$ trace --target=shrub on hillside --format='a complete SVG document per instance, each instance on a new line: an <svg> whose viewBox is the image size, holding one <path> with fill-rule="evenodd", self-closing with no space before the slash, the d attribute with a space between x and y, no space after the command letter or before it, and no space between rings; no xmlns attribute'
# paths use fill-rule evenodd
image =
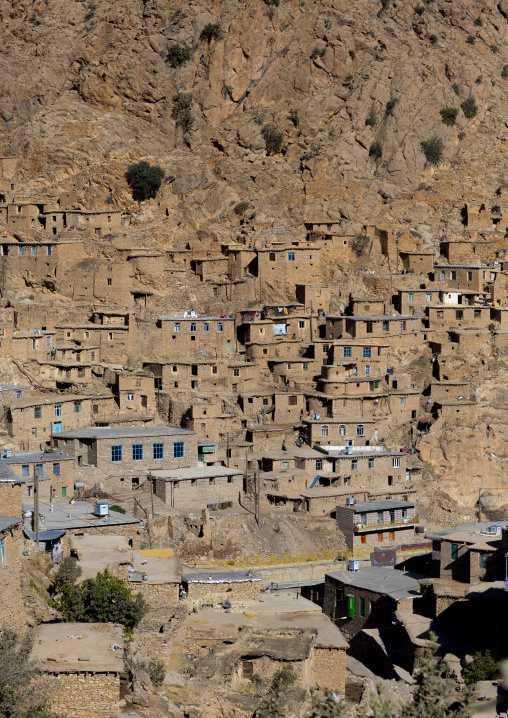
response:
<svg viewBox="0 0 508 718"><path fill-rule="evenodd" d="M428 163L432 165L438 165L442 158L444 146L443 140L436 136L435 136L430 139L420 143Z"/></svg>
<svg viewBox="0 0 508 718"><path fill-rule="evenodd" d="M458 108L453 108L447 107L440 110L440 113L443 123L449 126L454 126L455 122L458 115Z"/></svg>
<svg viewBox="0 0 508 718"><path fill-rule="evenodd" d="M176 43L169 48L167 55L167 61L172 68L177 68L184 64L190 60L192 56L192 52L191 48Z"/></svg>
<svg viewBox="0 0 508 718"><path fill-rule="evenodd" d="M470 119L476 116L478 109L474 98L471 94L462 104L461 102L461 107L466 118Z"/></svg>
<svg viewBox="0 0 508 718"><path fill-rule="evenodd" d="M282 146L284 136L283 133L271 125L265 125L262 130L261 133L265 142L266 151L269 155L276 154L279 152Z"/></svg>
<svg viewBox="0 0 508 718"><path fill-rule="evenodd" d="M151 165L146 161L143 160L128 167L126 174L126 179L131 188L135 200L142 200L155 197L155 196L161 185L165 175L165 171L158 165Z"/></svg>

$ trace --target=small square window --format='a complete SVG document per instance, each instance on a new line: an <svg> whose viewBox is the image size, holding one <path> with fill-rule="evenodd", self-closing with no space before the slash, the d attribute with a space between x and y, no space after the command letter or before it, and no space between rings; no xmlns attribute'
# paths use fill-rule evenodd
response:
<svg viewBox="0 0 508 718"><path fill-rule="evenodd" d="M240 369L238 367L234 367L233 372L234 376L237 377L240 375Z"/></svg>
<svg viewBox="0 0 508 718"><path fill-rule="evenodd" d="M288 252L288 261L293 262L295 261L295 253L293 252Z"/></svg>
<svg viewBox="0 0 508 718"><path fill-rule="evenodd" d="M364 347L363 350L363 358L371 358L371 347Z"/></svg>
<svg viewBox="0 0 508 718"><path fill-rule="evenodd" d="M276 261L276 256L275 252L270 252L269 255L269 261L274 262Z"/></svg>
<svg viewBox="0 0 508 718"><path fill-rule="evenodd" d="M212 368L212 374L217 374L218 372L218 367L215 365L213 365Z"/></svg>
<svg viewBox="0 0 508 718"><path fill-rule="evenodd" d="M296 396L292 395L294 396L289 396L288 401L289 406L296 406L297 404L297 396Z"/></svg>

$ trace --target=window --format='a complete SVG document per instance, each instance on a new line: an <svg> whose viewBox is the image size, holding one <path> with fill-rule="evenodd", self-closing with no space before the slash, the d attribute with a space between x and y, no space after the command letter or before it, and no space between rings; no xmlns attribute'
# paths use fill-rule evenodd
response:
<svg viewBox="0 0 508 718"><path fill-rule="evenodd" d="M233 371L234 376L237 377L240 375L240 369L237 367L235 367Z"/></svg>
<svg viewBox="0 0 508 718"><path fill-rule="evenodd" d="M361 537L361 544L366 544L366 538L367 538L366 534L362 534Z"/></svg>
<svg viewBox="0 0 508 718"><path fill-rule="evenodd" d="M153 459L163 459L164 457L164 445L162 442L158 442L153 444Z"/></svg>
<svg viewBox="0 0 508 718"><path fill-rule="evenodd" d="M310 366L306 363L304 363L303 366L303 370L306 371L308 370L308 366Z"/></svg>
<svg viewBox="0 0 508 718"><path fill-rule="evenodd" d="M371 321L367 321L366 324L366 333L373 333L373 322Z"/></svg>
<svg viewBox="0 0 508 718"><path fill-rule="evenodd" d="M451 560L456 560L458 557L459 549L459 545L454 543L452 543L450 548L451 554Z"/></svg>
<svg viewBox="0 0 508 718"><path fill-rule="evenodd" d="M270 252L269 255L269 261L274 262L276 261L276 254L274 252Z"/></svg>
<svg viewBox="0 0 508 718"><path fill-rule="evenodd" d="M392 467L395 468L400 468L400 458L398 457L394 457L392 461Z"/></svg>
<svg viewBox="0 0 508 718"><path fill-rule="evenodd" d="M395 541L395 533L394 531L390 531L389 534L389 540L391 541Z"/></svg>
<svg viewBox="0 0 508 718"><path fill-rule="evenodd" d="M54 422L53 425L53 432L54 434L59 433L61 433L62 429L62 424L59 420L59 422Z"/></svg>
<svg viewBox="0 0 508 718"><path fill-rule="evenodd" d="M329 345L327 344L323 344L323 352L326 353L327 353L329 349Z"/></svg>
<svg viewBox="0 0 508 718"><path fill-rule="evenodd" d="M402 509L401 514L403 519L407 519L407 509Z"/></svg>
<svg viewBox="0 0 508 718"><path fill-rule="evenodd" d="M473 277L473 273L470 271L468 271L467 274L467 281L472 281Z"/></svg>
<svg viewBox="0 0 508 718"><path fill-rule="evenodd" d="M62 415L62 404L56 404L54 407L54 416L57 417L61 417Z"/></svg>
<svg viewBox="0 0 508 718"><path fill-rule="evenodd" d="M25 477L29 476L29 469L30 469L29 465L22 465L22 476Z"/></svg>
<svg viewBox="0 0 508 718"><path fill-rule="evenodd" d="M52 252L52 248L53 247L49 246L47 248L47 255L50 256L51 256Z"/></svg>
<svg viewBox="0 0 508 718"><path fill-rule="evenodd" d="M80 413L82 409L82 403L80 400L76 400L75 402L74 400L74 413Z"/></svg>
<svg viewBox="0 0 508 718"><path fill-rule="evenodd" d="M378 532L377 537L377 541L379 542L383 542L383 532Z"/></svg>
<svg viewBox="0 0 508 718"><path fill-rule="evenodd" d="M372 457L371 456L368 460L368 468L370 469L374 469L375 467L375 459Z"/></svg>
<svg viewBox="0 0 508 718"><path fill-rule="evenodd" d="M455 311L456 319L458 320L462 320L463 318L463 310L457 310Z"/></svg>
<svg viewBox="0 0 508 718"><path fill-rule="evenodd" d="M203 332L209 332L210 325L209 322L203 322Z"/></svg>
<svg viewBox="0 0 508 718"><path fill-rule="evenodd" d="M480 318L481 316L481 310L474 310L474 318Z"/></svg>
<svg viewBox="0 0 508 718"><path fill-rule="evenodd" d="M391 509L389 513L390 513L390 522L393 523L395 522L395 514L396 514L395 510Z"/></svg>
<svg viewBox="0 0 508 718"><path fill-rule="evenodd" d="M339 425L339 436L346 436L346 425Z"/></svg>
<svg viewBox="0 0 508 718"><path fill-rule="evenodd" d="M34 245L31 250L31 252L32 256L36 256L37 254L37 249Z"/></svg>
<svg viewBox="0 0 508 718"><path fill-rule="evenodd" d="M107 284L108 286L112 286L112 278L107 278Z"/></svg>
<svg viewBox="0 0 508 718"><path fill-rule="evenodd" d="M357 436L363 437L364 435L364 425L357 425Z"/></svg>
<svg viewBox="0 0 508 718"><path fill-rule="evenodd" d="M446 277L445 271L441 271L440 273L440 277L441 281L445 281Z"/></svg>
<svg viewBox="0 0 508 718"><path fill-rule="evenodd" d="M456 271L451 271L450 276L451 280L455 281L456 279Z"/></svg>
<svg viewBox="0 0 508 718"><path fill-rule="evenodd" d="M410 293L408 295L408 301L410 302L414 302L414 294Z"/></svg>
<svg viewBox="0 0 508 718"><path fill-rule="evenodd" d="M321 428L321 436L324 437L328 437L329 433L329 429L328 425L323 425Z"/></svg>
<svg viewBox="0 0 508 718"><path fill-rule="evenodd" d="M405 320L401 320L400 323L400 331L405 331L406 329L406 322Z"/></svg>
<svg viewBox="0 0 508 718"><path fill-rule="evenodd" d="M34 408L34 418L37 419L41 418L42 412L42 407L40 406L38 406Z"/></svg>
<svg viewBox="0 0 508 718"><path fill-rule="evenodd" d="M143 445L141 444L133 444L132 447L132 460L135 461L142 460L143 458Z"/></svg>
<svg viewBox="0 0 508 718"><path fill-rule="evenodd" d="M316 459L316 464L315 466L316 470L322 470L323 468L323 460L321 459Z"/></svg>
<svg viewBox="0 0 508 718"><path fill-rule="evenodd" d="M282 468L283 470L287 470L289 465L289 463L287 462L283 462L282 464Z"/></svg>
<svg viewBox="0 0 508 718"><path fill-rule="evenodd" d="M293 262L295 261L295 253L293 252L288 252L288 261Z"/></svg>
<svg viewBox="0 0 508 718"><path fill-rule="evenodd" d="M384 513L383 511L379 511L377 515L377 522L379 523L383 523L384 521Z"/></svg>
<svg viewBox="0 0 508 718"><path fill-rule="evenodd" d="M127 400L129 401L133 401L134 399L134 394L132 393L128 393L127 396Z"/></svg>
<svg viewBox="0 0 508 718"><path fill-rule="evenodd" d="M197 323L195 322L191 322L190 325L190 332L192 333L196 333L197 331Z"/></svg>
<svg viewBox="0 0 508 718"><path fill-rule="evenodd" d="M343 349L343 354L344 358L350 358L352 355L352 348L349 346L345 346Z"/></svg>
<svg viewBox="0 0 508 718"><path fill-rule="evenodd" d="M24 250L24 248L20 246L19 248L18 246L18 254L19 256L23 256Z"/></svg>
<svg viewBox="0 0 508 718"><path fill-rule="evenodd" d="M264 397L263 400L263 404L264 406L268 406L269 404L269 399L266 397Z"/></svg>
<svg viewBox="0 0 508 718"><path fill-rule="evenodd" d="M37 350L38 348L38 341L37 339L33 339L32 342L32 346L33 350Z"/></svg>
<svg viewBox="0 0 508 718"><path fill-rule="evenodd" d="M39 463L35 465L35 474L40 477L43 477L44 473L43 463Z"/></svg>
<svg viewBox="0 0 508 718"><path fill-rule="evenodd" d="M388 332L389 330L389 321L385 320L383 320L382 325L382 331L384 332Z"/></svg>
<svg viewBox="0 0 508 718"><path fill-rule="evenodd" d="M301 329L305 328L305 321L300 320L299 323L299 328Z"/></svg>
<svg viewBox="0 0 508 718"><path fill-rule="evenodd" d="M399 401L400 406L403 407L405 406L405 401L406 401L404 397L401 397Z"/></svg>
<svg viewBox="0 0 508 718"><path fill-rule="evenodd" d="M197 389L198 387L198 381L196 380L192 380L191 383L191 389Z"/></svg>
<svg viewBox="0 0 508 718"><path fill-rule="evenodd" d="M23 392L22 390L18 390L17 392L16 390L16 399L21 399L23 396Z"/></svg>
<svg viewBox="0 0 508 718"><path fill-rule="evenodd" d="M181 332L181 323L179 322L175 322L174 325L174 332L177 333Z"/></svg>
<svg viewBox="0 0 508 718"><path fill-rule="evenodd" d="M291 396L289 396L288 401L289 406L296 406L297 404L297 396L293 395Z"/></svg>
<svg viewBox="0 0 508 718"><path fill-rule="evenodd" d="M173 458L183 458L184 456L184 442L174 442L173 447Z"/></svg>
<svg viewBox="0 0 508 718"><path fill-rule="evenodd" d="M112 446L111 447L111 461L114 462L121 462L122 460L122 445L114 445Z"/></svg>
<svg viewBox="0 0 508 718"><path fill-rule="evenodd" d="M379 381L374 381L373 383L373 387L374 389L378 389L379 387Z"/></svg>
<svg viewBox="0 0 508 718"><path fill-rule="evenodd" d="M479 555L479 568L482 569L486 569L488 565L489 555L489 553L485 552L480 552Z"/></svg>
<svg viewBox="0 0 508 718"><path fill-rule="evenodd" d="M63 485L61 493L62 497L66 497L67 495L67 487Z"/></svg>
<svg viewBox="0 0 508 718"><path fill-rule="evenodd" d="M366 365L365 368L365 373L367 376L370 375L371 368L370 365Z"/></svg>
<svg viewBox="0 0 508 718"><path fill-rule="evenodd" d="M112 341L113 339L113 334L112 332L108 332L108 340Z"/></svg>
<svg viewBox="0 0 508 718"><path fill-rule="evenodd" d="M223 322L217 322L217 332L219 333L223 332Z"/></svg>
<svg viewBox="0 0 508 718"><path fill-rule="evenodd" d="M212 368L212 374L217 374L218 372L218 367L215 365L213 365Z"/></svg>
<svg viewBox="0 0 508 718"><path fill-rule="evenodd" d="M209 485L214 485L215 483L215 479L216 478L212 477L210 478L209 479Z"/></svg>
<svg viewBox="0 0 508 718"><path fill-rule="evenodd" d="M363 350L363 358L371 358L371 347L364 347Z"/></svg>
<svg viewBox="0 0 508 718"><path fill-rule="evenodd" d="M432 294L430 293L426 293L426 300L427 302L431 302L432 300Z"/></svg>
<svg viewBox="0 0 508 718"><path fill-rule="evenodd" d="M358 468L358 461L357 459L353 459L351 462L351 470L356 471Z"/></svg>
<svg viewBox="0 0 508 718"><path fill-rule="evenodd" d="M60 463L54 463L53 466L53 473L55 476L59 476L60 474Z"/></svg>

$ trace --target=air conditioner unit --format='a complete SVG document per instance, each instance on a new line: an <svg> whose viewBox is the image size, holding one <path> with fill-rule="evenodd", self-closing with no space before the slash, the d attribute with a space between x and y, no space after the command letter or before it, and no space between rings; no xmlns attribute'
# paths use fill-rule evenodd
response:
<svg viewBox="0 0 508 718"><path fill-rule="evenodd" d="M346 500L346 505L355 505L356 503L356 499L353 497L348 497Z"/></svg>

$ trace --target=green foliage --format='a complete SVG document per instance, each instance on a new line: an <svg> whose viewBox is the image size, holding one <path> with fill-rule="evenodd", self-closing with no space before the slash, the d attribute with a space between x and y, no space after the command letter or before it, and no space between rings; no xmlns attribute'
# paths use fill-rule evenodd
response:
<svg viewBox="0 0 508 718"><path fill-rule="evenodd" d="M368 236L361 233L356 235L351 244L352 249L357 256L361 256L367 248L370 240Z"/></svg>
<svg viewBox="0 0 508 718"><path fill-rule="evenodd" d="M346 84L350 84L351 83L353 79L353 75L352 74L348 74L345 79L344 83Z"/></svg>
<svg viewBox="0 0 508 718"><path fill-rule="evenodd" d="M284 137L283 133L271 125L265 125L262 130L261 133L265 142L266 151L269 155L276 154L280 151L283 141Z"/></svg>
<svg viewBox="0 0 508 718"><path fill-rule="evenodd" d="M265 117L263 112L258 110L253 112L252 118L255 123L259 125L263 125Z"/></svg>
<svg viewBox="0 0 508 718"><path fill-rule="evenodd" d="M442 158L444 146L443 140L436 136L435 136L430 139L420 143L424 154L429 164L434 165L438 165Z"/></svg>
<svg viewBox="0 0 508 718"><path fill-rule="evenodd" d="M84 21L88 21L94 17L95 11L97 8L97 4L92 2L88 4L88 8L86 13L84 17Z"/></svg>
<svg viewBox="0 0 508 718"><path fill-rule="evenodd" d="M495 54L499 53L499 47L495 44L491 44L490 47L491 51Z"/></svg>
<svg viewBox="0 0 508 718"><path fill-rule="evenodd" d="M393 112L395 108L399 101L398 98L392 98L387 102L385 110L385 116L393 115Z"/></svg>
<svg viewBox="0 0 508 718"><path fill-rule="evenodd" d="M2 629L0 637L0 718L60 718L52 712L45 696L41 693L40 688L36 691L30 684L37 672L34 664L30 659L33 644L29 633L22 638L9 629Z"/></svg>
<svg viewBox="0 0 508 718"><path fill-rule="evenodd" d="M474 23L473 24L478 27L484 26L483 25L483 21L480 15L474 21Z"/></svg>
<svg viewBox="0 0 508 718"><path fill-rule="evenodd" d="M269 6L273 6L278 7L280 4L280 0L264 0L265 4L266 4Z"/></svg>
<svg viewBox="0 0 508 718"><path fill-rule="evenodd" d="M95 579L87 579L77 586L64 586L58 606L65 620L69 622L106 622L121 623L127 628L134 628L146 613L147 609L146 602L140 594L133 596L131 590L122 579L113 577L107 569L102 573L98 573Z"/></svg>
<svg viewBox="0 0 508 718"><path fill-rule="evenodd" d="M433 34L432 33L429 37L429 40L432 45L436 44L438 40L438 39L437 35Z"/></svg>
<svg viewBox="0 0 508 718"><path fill-rule="evenodd" d="M177 68L184 64L190 60L192 56L192 52L191 48L176 43L169 48L167 55L167 61L172 68Z"/></svg>
<svg viewBox="0 0 508 718"><path fill-rule="evenodd" d="M207 23L201 32L200 37L203 40L209 42L213 39L217 40L221 38L223 33L221 27L219 23Z"/></svg>
<svg viewBox="0 0 508 718"><path fill-rule="evenodd" d="M469 44L475 44L475 36L469 35L467 36L466 42Z"/></svg>
<svg viewBox="0 0 508 718"><path fill-rule="evenodd" d="M343 714L342 703L335 699L331 693L327 691L322 698L316 692L311 689L311 709L305 718L340 718Z"/></svg>
<svg viewBox="0 0 508 718"><path fill-rule="evenodd" d="M75 584L77 580L82 573L82 568L78 565L77 558L70 556L63 559L59 566L55 576L54 587L57 592L65 586L69 586Z"/></svg>
<svg viewBox="0 0 508 718"><path fill-rule="evenodd" d="M193 125L194 119L191 110L193 103L193 96L189 93L178 92L173 98L172 118L175 119L177 127L181 127L184 133L189 132Z"/></svg>
<svg viewBox="0 0 508 718"><path fill-rule="evenodd" d="M459 110L456 108L446 107L442 109L441 108L440 113L443 123L448 126L452 126L455 124L458 114Z"/></svg>
<svg viewBox="0 0 508 718"><path fill-rule="evenodd" d="M462 676L466 685L473 685L480 681L491 679L497 670L497 662L493 659L489 650L483 652L476 652L472 662L462 670Z"/></svg>
<svg viewBox="0 0 508 718"><path fill-rule="evenodd" d="M287 714L285 703L286 703L284 695L275 691L269 691L259 708L256 711L255 718L286 718Z"/></svg>
<svg viewBox="0 0 508 718"><path fill-rule="evenodd" d="M110 507L110 511L114 511L122 514L126 514L126 511L122 506L115 504Z"/></svg>
<svg viewBox="0 0 508 718"><path fill-rule="evenodd" d="M291 109L289 113L288 118L293 124L295 128L298 128L300 123L300 118L298 110L294 109Z"/></svg>
<svg viewBox="0 0 508 718"><path fill-rule="evenodd" d="M126 173L126 179L132 191L134 199L141 200L154 197L162 184L165 174L164 170L159 165L151 165L146 161L141 161L129 166Z"/></svg>
<svg viewBox="0 0 508 718"><path fill-rule="evenodd" d="M160 660L150 660L148 666L148 672L152 683L155 688L161 687L164 681L166 675L166 671L164 667L164 663Z"/></svg>
<svg viewBox="0 0 508 718"><path fill-rule="evenodd" d="M376 122L376 117L374 113L375 112L371 112L369 116L366 118L365 123L366 126L374 126Z"/></svg>
<svg viewBox="0 0 508 718"><path fill-rule="evenodd" d="M501 75L503 78L507 78L508 76L508 65L504 65Z"/></svg>
<svg viewBox="0 0 508 718"><path fill-rule="evenodd" d="M420 15L421 17L425 11L425 6L423 5L419 5L414 8L416 14Z"/></svg>
<svg viewBox="0 0 508 718"><path fill-rule="evenodd" d="M482 84L483 80L483 75L479 75L475 80L475 83L478 84Z"/></svg>
<svg viewBox="0 0 508 718"><path fill-rule="evenodd" d="M348 51L351 58L353 60L355 59L356 55L355 51L351 49L351 50Z"/></svg>
<svg viewBox="0 0 508 718"><path fill-rule="evenodd" d="M316 47L312 51L310 57L310 59L323 58L326 53L326 48L322 48L320 49Z"/></svg>
<svg viewBox="0 0 508 718"><path fill-rule="evenodd" d="M455 82L452 86L452 88L456 95L459 96L460 94L460 88L458 84L456 83Z"/></svg>
<svg viewBox="0 0 508 718"><path fill-rule="evenodd" d="M250 678L251 682L256 685L262 685L263 681L263 679L261 675L254 673L253 673Z"/></svg>
<svg viewBox="0 0 508 718"><path fill-rule="evenodd" d="M461 107L466 118L470 119L476 116L478 109L474 98L471 94L462 104L461 102Z"/></svg>
<svg viewBox="0 0 508 718"><path fill-rule="evenodd" d="M370 145L369 150L369 156L376 160L377 160L381 159L382 155L382 145L378 142L374 142Z"/></svg>
<svg viewBox="0 0 508 718"><path fill-rule="evenodd" d="M297 678L296 674L290 665L286 665L280 669L275 672L272 678L271 685L272 690L277 691L285 690L291 686L296 682Z"/></svg>
<svg viewBox="0 0 508 718"><path fill-rule="evenodd" d="M236 214L240 216L240 215L244 215L246 211L249 207L249 203L245 201L241 202L237 203L234 208L235 215Z"/></svg>
<svg viewBox="0 0 508 718"><path fill-rule="evenodd" d="M391 0L381 0L382 9L387 9L385 8L389 7Z"/></svg>

